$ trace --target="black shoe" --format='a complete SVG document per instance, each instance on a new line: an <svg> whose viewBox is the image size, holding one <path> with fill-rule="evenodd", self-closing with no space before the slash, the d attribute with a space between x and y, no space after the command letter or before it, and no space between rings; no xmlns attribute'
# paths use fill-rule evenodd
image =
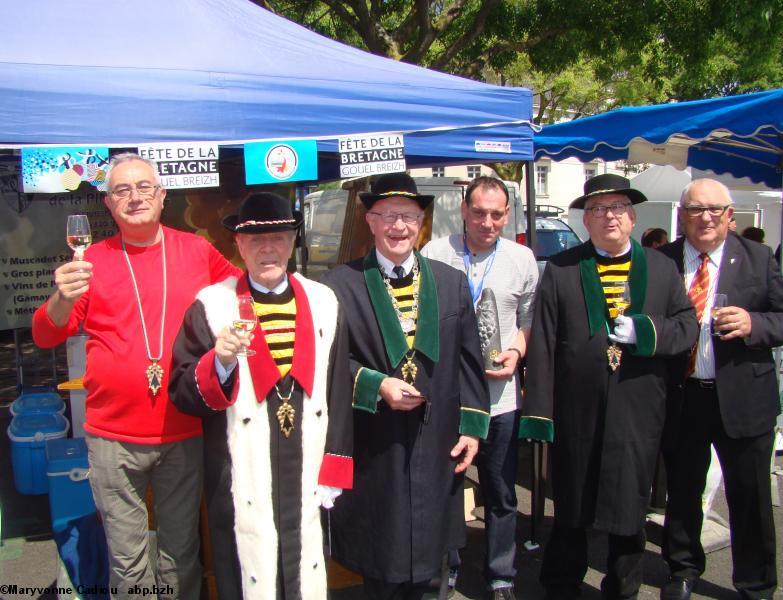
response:
<svg viewBox="0 0 783 600"><path fill-rule="evenodd" d="M545 600L574 600L580 596L581 590L581 586L577 585L572 585L563 584L559 585L545 585Z"/></svg>
<svg viewBox="0 0 783 600"><path fill-rule="evenodd" d="M695 584L696 579L692 577L675 576L671 576L666 585L661 589L660 600L689 600Z"/></svg>
<svg viewBox="0 0 783 600"><path fill-rule="evenodd" d="M497 588L492 591L492 600L515 600L514 590L513 587L500 587L502 588Z"/></svg>

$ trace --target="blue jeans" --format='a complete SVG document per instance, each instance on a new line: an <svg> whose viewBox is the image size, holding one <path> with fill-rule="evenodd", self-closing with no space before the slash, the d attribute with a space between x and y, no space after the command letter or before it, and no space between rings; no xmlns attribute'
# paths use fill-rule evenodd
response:
<svg viewBox="0 0 783 600"><path fill-rule="evenodd" d="M485 507L485 555L484 575L487 582L502 580L513 583L516 573L515 569L517 500L515 491L518 457L518 443L519 411L514 410L491 418L487 440L481 440L477 460L478 474Z"/></svg>

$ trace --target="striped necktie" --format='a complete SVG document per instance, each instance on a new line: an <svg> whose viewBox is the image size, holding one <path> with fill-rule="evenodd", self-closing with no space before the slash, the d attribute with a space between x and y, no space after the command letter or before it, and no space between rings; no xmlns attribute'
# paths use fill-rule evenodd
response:
<svg viewBox="0 0 783 600"><path fill-rule="evenodd" d="M707 301L707 297L710 285L710 278L708 268L709 255L702 252L699 256L701 262L696 272L688 293L688 295L695 309L697 321L701 323L702 318ZM698 339L690 354L686 377L690 377L695 372L696 358L699 344Z"/></svg>

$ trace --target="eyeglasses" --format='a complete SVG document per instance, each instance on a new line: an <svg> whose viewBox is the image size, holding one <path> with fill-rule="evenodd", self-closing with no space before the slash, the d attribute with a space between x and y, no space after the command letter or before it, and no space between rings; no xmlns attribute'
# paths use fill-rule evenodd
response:
<svg viewBox="0 0 783 600"><path fill-rule="evenodd" d="M160 185L154 185L147 183L141 183L135 186L123 185L114 188L108 192L119 199L125 200L131 197L133 190L135 190L140 198L149 198L153 196L160 187Z"/></svg>
<svg viewBox="0 0 783 600"><path fill-rule="evenodd" d="M629 203L618 203L620 202L607 205L601 205L583 209L591 213L593 217L598 218L604 217L610 209L614 215L620 215L625 214L632 205Z"/></svg>
<svg viewBox="0 0 783 600"><path fill-rule="evenodd" d="M381 219L386 224L395 224L399 218L406 224L413 224L418 222L422 216L420 213L382 213L371 211L369 213Z"/></svg>
<svg viewBox="0 0 783 600"><path fill-rule="evenodd" d="M730 206L731 205L719 206L710 206L688 205L683 208L687 215L691 217L701 217L706 211L712 217L719 217L723 215Z"/></svg>

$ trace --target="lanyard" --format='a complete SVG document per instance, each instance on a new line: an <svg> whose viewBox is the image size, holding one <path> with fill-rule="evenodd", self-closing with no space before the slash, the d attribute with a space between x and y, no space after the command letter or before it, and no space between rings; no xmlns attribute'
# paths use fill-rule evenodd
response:
<svg viewBox="0 0 783 600"><path fill-rule="evenodd" d="M467 276L469 286L472 297L474 308L476 307L478 303L485 284L485 280L492 267L493 266L499 242L500 239L496 240L495 246L488 260L477 289L474 285L470 272L470 258L471 254L469 250L464 235L463 238L463 246L464 250L463 257L463 261Z"/></svg>

